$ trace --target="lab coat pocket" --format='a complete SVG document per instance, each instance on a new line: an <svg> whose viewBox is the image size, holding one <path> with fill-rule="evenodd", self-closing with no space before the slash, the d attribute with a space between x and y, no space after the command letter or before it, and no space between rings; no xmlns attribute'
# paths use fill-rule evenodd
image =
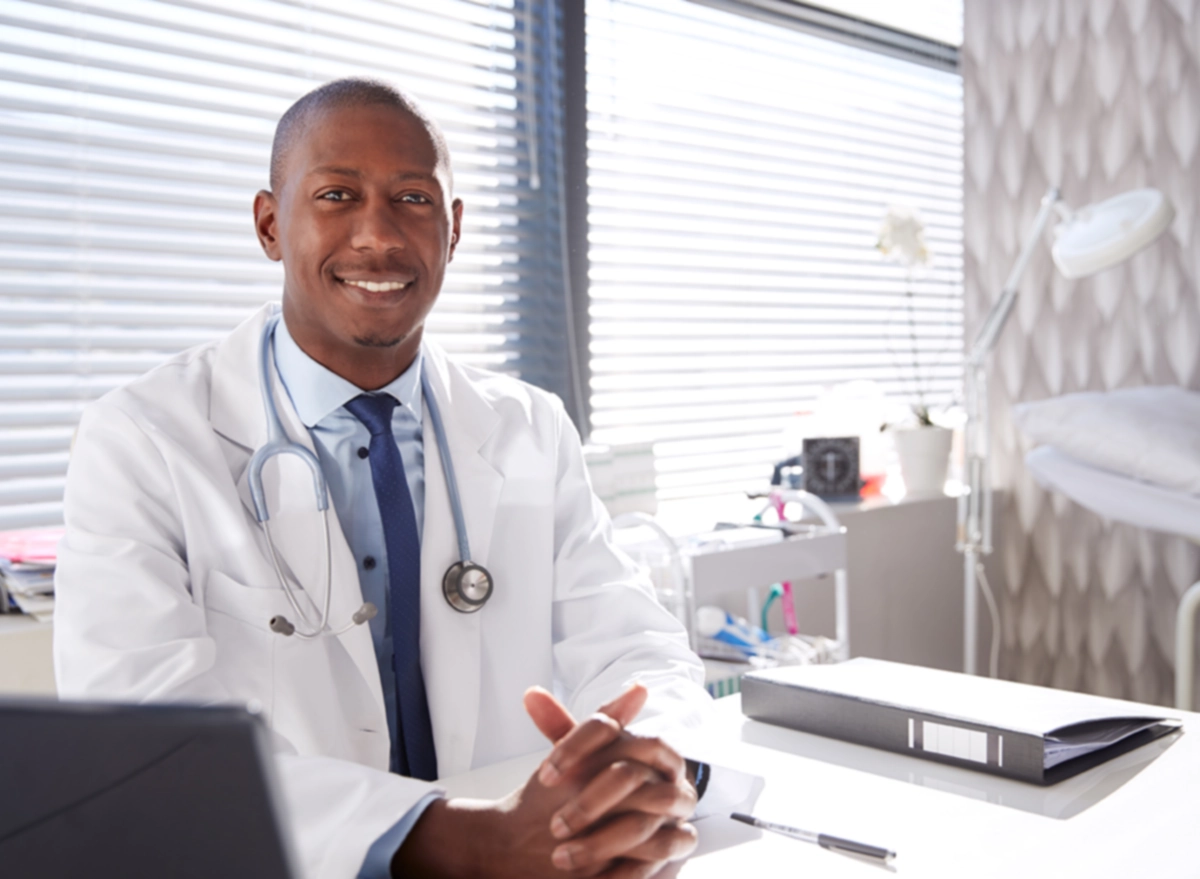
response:
<svg viewBox="0 0 1200 879"><path fill-rule="evenodd" d="M257 628L270 635L268 624L271 618L280 615L290 618L296 616L283 589L278 587L262 588L248 586L218 571L210 571L205 584L204 603L206 610L234 618Z"/></svg>
<svg viewBox="0 0 1200 879"><path fill-rule="evenodd" d="M294 615L283 589L249 587L218 571L211 571L205 581L204 604L209 635L216 644L215 672L238 701L260 705L269 724L274 714L275 669L278 643L283 638L269 629L269 620L276 615Z"/></svg>

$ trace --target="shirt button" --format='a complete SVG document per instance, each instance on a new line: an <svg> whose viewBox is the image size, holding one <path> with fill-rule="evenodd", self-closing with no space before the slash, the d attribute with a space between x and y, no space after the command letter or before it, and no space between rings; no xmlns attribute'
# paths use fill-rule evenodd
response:
<svg viewBox="0 0 1200 879"><path fill-rule="evenodd" d="M363 558L363 567L367 570L373 570L376 566L377 563L375 557L369 555Z"/></svg>
<svg viewBox="0 0 1200 879"><path fill-rule="evenodd" d="M369 451L367 447L360 447L357 451L358 456L360 459L364 459L368 457Z"/></svg>

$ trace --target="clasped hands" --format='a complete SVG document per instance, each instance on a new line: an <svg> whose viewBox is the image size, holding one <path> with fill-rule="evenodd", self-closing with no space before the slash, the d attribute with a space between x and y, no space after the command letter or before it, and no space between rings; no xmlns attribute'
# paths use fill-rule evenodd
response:
<svg viewBox="0 0 1200 879"><path fill-rule="evenodd" d="M524 785L500 800L440 799L427 808L393 861L394 876L551 877L597 877L631 879L660 875L669 862L684 858L696 847L696 829L686 822L696 806L696 793L680 755L658 739L632 735L625 728L640 712L647 695L645 688L636 684L585 721L578 723L550 693L535 687L525 694L525 707L539 729L555 746Z"/></svg>

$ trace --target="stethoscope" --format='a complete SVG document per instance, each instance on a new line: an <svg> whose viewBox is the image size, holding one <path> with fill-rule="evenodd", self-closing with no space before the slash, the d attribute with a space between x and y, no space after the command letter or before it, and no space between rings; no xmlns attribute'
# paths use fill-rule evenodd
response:
<svg viewBox="0 0 1200 879"><path fill-rule="evenodd" d="M272 617L268 625L272 631L287 636L294 634L306 640L324 635L338 636L374 618L379 608L367 601L353 614L349 623L336 630L328 630L332 588L328 487L318 459L311 450L290 440L279 416L271 390L271 367L274 330L281 316L277 313L269 317L263 329L260 347L260 380L268 434L266 443L254 452L248 466L248 482L256 517L263 530L277 578L296 616L308 629L300 628L282 615ZM301 459L312 473L317 509L322 515L325 550L325 594L320 619L314 622L298 600L291 583L284 573L269 529L269 517L262 480L262 469L271 457L290 453ZM429 384L428 371L423 369L421 375L423 397L435 434L455 524L460 560L451 565L443 577L443 593L450 606L462 613L475 613L488 601L493 590L493 578L484 567L472 562L463 512L453 465L438 404Z"/></svg>

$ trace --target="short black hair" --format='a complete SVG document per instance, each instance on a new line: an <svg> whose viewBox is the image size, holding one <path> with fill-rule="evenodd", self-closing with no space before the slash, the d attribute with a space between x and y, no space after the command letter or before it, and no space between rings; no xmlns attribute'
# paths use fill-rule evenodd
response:
<svg viewBox="0 0 1200 879"><path fill-rule="evenodd" d="M282 115L275 130L270 159L270 188L276 192L282 184L284 168L288 154L314 114L325 110L352 107L381 106L391 107L412 116L422 123L431 138L439 162L452 177L449 150L442 129L411 95L382 80L359 77L352 77L331 81L309 92L300 98Z"/></svg>

